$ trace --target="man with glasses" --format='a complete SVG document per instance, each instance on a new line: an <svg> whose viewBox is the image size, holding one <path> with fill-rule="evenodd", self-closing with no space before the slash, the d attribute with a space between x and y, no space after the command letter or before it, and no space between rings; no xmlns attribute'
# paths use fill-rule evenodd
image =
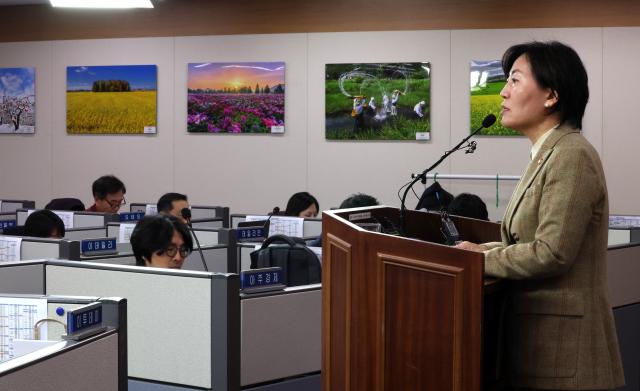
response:
<svg viewBox="0 0 640 391"><path fill-rule="evenodd" d="M92 190L95 203L86 210L92 212L113 213L117 213L122 205L126 203L124 196L126 189L124 183L114 176L112 175L105 175L93 182Z"/></svg>
<svg viewBox="0 0 640 391"><path fill-rule="evenodd" d="M186 259L193 249L192 237L189 233L187 226L174 216L158 214L160 215L146 216L138 222L131 235L130 240L135 257L137 266L143 266L161 268L173 268L180 269Z"/></svg>

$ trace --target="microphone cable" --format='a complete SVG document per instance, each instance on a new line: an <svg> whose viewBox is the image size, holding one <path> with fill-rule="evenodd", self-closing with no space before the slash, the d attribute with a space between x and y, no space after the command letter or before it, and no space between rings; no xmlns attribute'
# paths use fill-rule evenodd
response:
<svg viewBox="0 0 640 391"><path fill-rule="evenodd" d="M198 239L192 226L191 219L192 215L191 214L191 210L188 208L183 208L181 211L181 216L186 220L191 232L193 236L196 241L198 251L205 271L207 272L209 271Z"/></svg>

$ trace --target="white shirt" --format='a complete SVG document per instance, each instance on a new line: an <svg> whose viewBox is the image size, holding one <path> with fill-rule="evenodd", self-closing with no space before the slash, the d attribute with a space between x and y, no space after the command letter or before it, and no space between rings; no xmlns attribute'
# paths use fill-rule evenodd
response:
<svg viewBox="0 0 640 391"><path fill-rule="evenodd" d="M530 159L533 160L533 159L537 154L543 144L548 137L552 132L554 130L560 125L558 124L544 133L536 142L531 148L531 152Z"/></svg>

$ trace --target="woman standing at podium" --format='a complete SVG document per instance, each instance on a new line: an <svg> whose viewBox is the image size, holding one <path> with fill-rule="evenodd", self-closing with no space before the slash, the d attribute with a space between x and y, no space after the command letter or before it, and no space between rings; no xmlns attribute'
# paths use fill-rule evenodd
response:
<svg viewBox="0 0 640 391"><path fill-rule="evenodd" d="M615 388L625 384L610 302L606 274L606 256L608 233L608 198L603 169L597 152L581 134L582 119L589 96L586 71L577 53L571 48L559 42L531 42L510 47L503 56L502 65L508 80L502 91L502 124L527 136L532 144L530 161L507 206L501 229L502 242L479 244L461 242L459 248L485 252L485 275L513 280L507 305L505 346L508 360L508 383L517 390L541 389L550 390L602 390Z"/></svg>

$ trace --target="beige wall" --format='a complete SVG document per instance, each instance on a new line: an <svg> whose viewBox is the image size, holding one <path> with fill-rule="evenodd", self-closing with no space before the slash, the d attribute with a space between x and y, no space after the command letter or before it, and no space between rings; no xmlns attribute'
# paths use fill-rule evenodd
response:
<svg viewBox="0 0 640 391"><path fill-rule="evenodd" d="M402 31L141 38L0 43L0 67L36 67L36 134L24 136L0 135L0 198L34 198L41 207L52 197L77 196L90 205L90 184L97 176L111 172L126 181L128 201L154 201L164 192L174 190L188 193L193 203L228 205L236 212L266 212L276 205L283 206L294 191L308 190L317 196L322 208L337 206L347 194L359 191L370 193L389 205L398 205L396 191L414 173L434 163L443 152L466 135L469 121L468 60L499 58L508 45L531 39L557 39L573 45L582 57L589 73L591 97L584 123L584 134L602 155L609 185L612 213L640 213L640 207L636 205L640 190L635 180L634 148L640 138L635 128L638 105L633 95L640 83L635 74L640 62L640 28L596 28ZM432 65L432 139L427 142L336 142L324 140L324 67L325 63L430 61ZM284 61L286 65L285 135L192 135L186 133L186 87L187 63L202 61ZM118 64L158 64L158 135L123 136L70 136L65 133L65 100L66 66ZM519 175L527 162L529 142L522 138L480 138L475 155L457 154L438 168L438 173ZM470 191L483 196L493 219L500 219L514 183L500 183L500 206L495 207L495 182L450 181L443 184L453 192ZM417 202L412 195L410 207Z"/></svg>

